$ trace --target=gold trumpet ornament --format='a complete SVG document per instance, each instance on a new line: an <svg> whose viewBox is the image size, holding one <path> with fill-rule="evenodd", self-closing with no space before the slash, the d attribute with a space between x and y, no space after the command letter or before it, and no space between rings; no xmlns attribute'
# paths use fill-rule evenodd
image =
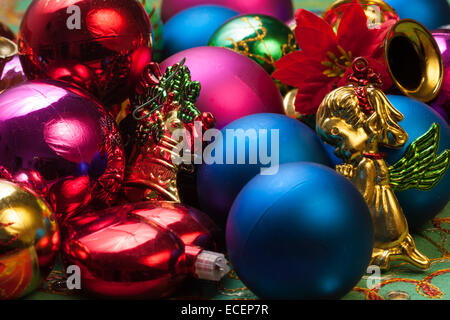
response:
<svg viewBox="0 0 450 320"><path fill-rule="evenodd" d="M385 94L379 88L381 84L381 77L373 72L366 59L358 58L353 61L353 74L349 76L349 85L335 89L325 97L318 110L316 130L324 141L336 147L335 154L344 160L344 164L337 166L336 170L353 182L366 201L370 211L375 231L374 246L371 263L379 266L383 270L389 270L393 261L402 261L426 270L430 265L430 260L416 248L414 241L408 230L408 224L394 191L415 188L423 190L430 190L441 180L449 166L450 151L446 149L441 155L437 155L440 127L435 123L426 133L411 144L402 159L392 166L388 165L379 149L380 145L390 148L401 148L408 140L408 135L399 124L405 117L389 102Z"/></svg>
<svg viewBox="0 0 450 320"><path fill-rule="evenodd" d="M391 21L393 25L380 45L384 52L384 60L393 83L393 88L399 93L426 103L435 99L438 95L442 86L445 74L443 60L437 43L429 30L419 22L411 19L400 19L394 9L383 0L358 0L367 18L367 22L370 29L379 28L380 24ZM336 0L322 15L323 19L337 30L343 15L343 9L356 0Z"/></svg>

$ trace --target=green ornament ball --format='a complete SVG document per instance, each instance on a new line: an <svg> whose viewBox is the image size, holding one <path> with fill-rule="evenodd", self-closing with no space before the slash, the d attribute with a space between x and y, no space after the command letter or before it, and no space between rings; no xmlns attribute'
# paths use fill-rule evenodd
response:
<svg viewBox="0 0 450 320"><path fill-rule="evenodd" d="M298 50L294 34L286 24L275 18L264 15L249 14L239 16L229 20L220 27L214 34L209 42L209 46L222 47L231 49L247 56L259 64L271 75L275 70L275 62L284 56L294 51Z"/></svg>

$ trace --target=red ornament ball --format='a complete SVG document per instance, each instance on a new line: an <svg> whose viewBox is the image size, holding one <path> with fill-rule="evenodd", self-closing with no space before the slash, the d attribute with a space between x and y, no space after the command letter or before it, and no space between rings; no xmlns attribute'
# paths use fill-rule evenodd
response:
<svg viewBox="0 0 450 320"><path fill-rule="evenodd" d="M18 37L19 52L25 73L30 80L37 79L51 79L64 81L78 86L87 90L99 99L104 106L122 102L127 98L134 85L135 80L141 73L143 69L152 58L152 32L150 20L144 8L138 0L111 0L107 1L85 0L45 1L34 0L28 8L21 24Z"/></svg>

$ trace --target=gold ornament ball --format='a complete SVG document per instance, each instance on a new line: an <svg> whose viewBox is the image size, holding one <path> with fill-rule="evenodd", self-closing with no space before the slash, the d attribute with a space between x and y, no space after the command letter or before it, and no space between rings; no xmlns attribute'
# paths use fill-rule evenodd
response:
<svg viewBox="0 0 450 320"><path fill-rule="evenodd" d="M16 299L24 296L39 288L53 267L60 242L58 229L52 213L45 201L31 191L11 182L4 180L0 180L0 299Z"/></svg>

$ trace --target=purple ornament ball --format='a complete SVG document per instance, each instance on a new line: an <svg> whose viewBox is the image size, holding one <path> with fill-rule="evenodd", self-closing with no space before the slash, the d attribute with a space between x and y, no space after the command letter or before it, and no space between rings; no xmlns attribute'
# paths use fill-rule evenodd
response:
<svg viewBox="0 0 450 320"><path fill-rule="evenodd" d="M283 106L281 94L269 74L255 62L247 57L226 48L210 47L198 47L179 52L162 62L161 67L163 72L170 66L180 62L183 58L187 58L185 64L190 69L193 80L199 81L202 87L200 95L196 105L201 112L210 112L216 117L216 128L220 129L233 121L245 116L258 113L283 113Z"/></svg>
<svg viewBox="0 0 450 320"><path fill-rule="evenodd" d="M122 143L115 122L95 100L80 91L61 82L49 81L29 81L4 91L0 96L0 164L8 169L14 175L31 170L39 173L48 184L49 190L45 196L55 210L58 217L65 218L82 210L92 200L108 205L112 203L119 192L124 173L125 166Z"/></svg>
<svg viewBox="0 0 450 320"><path fill-rule="evenodd" d="M444 77L442 87L440 93L436 99L429 104L445 118L448 123L450 116L450 29L439 29L432 32L435 39L441 52L443 58L444 70Z"/></svg>
<svg viewBox="0 0 450 320"><path fill-rule="evenodd" d="M243 14L263 14L275 17L283 21L287 21L293 18L294 14L293 4L291 0L215 0L163 0L161 6L161 16L164 23L179 12L191 7L201 5L217 5L227 7Z"/></svg>

